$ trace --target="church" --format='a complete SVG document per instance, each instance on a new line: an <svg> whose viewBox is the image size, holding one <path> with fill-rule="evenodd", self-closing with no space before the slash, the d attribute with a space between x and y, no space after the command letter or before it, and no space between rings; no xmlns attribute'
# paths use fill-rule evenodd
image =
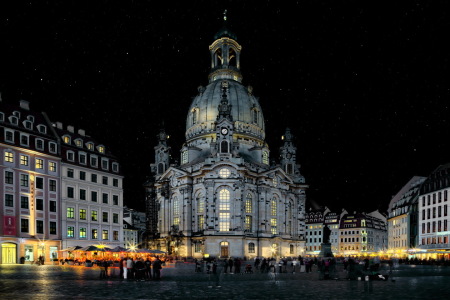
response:
<svg viewBox="0 0 450 300"><path fill-rule="evenodd" d="M271 163L269 146L265 141L265 124L262 109L250 86L244 86L242 82L240 54L242 49L234 33L225 26L214 37L214 41L209 47L211 58L211 69L206 87L200 86L187 112L185 138L179 164L170 161L170 148L167 142L168 135L162 130L158 137L158 144L155 148L155 160L151 167L151 177L144 185L146 190L147 234L147 247L160 249L173 256L193 258L213 257L217 258L238 257L250 259L256 257L296 257L305 253L305 192L308 187L296 161L296 150L290 130L286 128L280 153L279 164Z"/></svg>

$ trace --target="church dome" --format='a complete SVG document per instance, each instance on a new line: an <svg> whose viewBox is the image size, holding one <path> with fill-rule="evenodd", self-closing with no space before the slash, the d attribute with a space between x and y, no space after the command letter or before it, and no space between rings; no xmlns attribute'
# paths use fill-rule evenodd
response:
<svg viewBox="0 0 450 300"><path fill-rule="evenodd" d="M231 106L231 116L234 123L234 129L235 133L259 140L261 142L265 139L264 124L264 120L261 108L256 97L252 93L252 88L243 86L240 82L232 80L221 79L214 80L205 88L199 86L199 93L193 100L188 113L186 127L186 137L187 141L191 140L203 135L208 135L215 131L215 124L219 112L218 108L222 97L222 84L225 80L228 84L227 95L228 102Z"/></svg>

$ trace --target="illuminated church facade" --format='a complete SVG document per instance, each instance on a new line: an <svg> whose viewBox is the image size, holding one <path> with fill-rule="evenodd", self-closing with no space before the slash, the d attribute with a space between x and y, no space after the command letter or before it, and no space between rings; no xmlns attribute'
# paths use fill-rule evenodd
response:
<svg viewBox="0 0 450 300"><path fill-rule="evenodd" d="M270 163L270 151L265 139L265 126L262 109L250 86L243 86L240 65L241 47L234 34L224 27L215 36L214 41L209 47L211 58L211 70L207 87L200 87L189 108L186 120L185 142L182 146L180 164L170 162L170 148L167 143L167 135L163 130L158 137L159 142L155 149L155 162L151 165L152 177L146 182L147 230L147 247L158 248L174 256L201 258L208 257L293 257L304 254L305 212L305 193L307 186L296 160L296 149L290 129L286 130L280 150L280 164Z"/></svg>

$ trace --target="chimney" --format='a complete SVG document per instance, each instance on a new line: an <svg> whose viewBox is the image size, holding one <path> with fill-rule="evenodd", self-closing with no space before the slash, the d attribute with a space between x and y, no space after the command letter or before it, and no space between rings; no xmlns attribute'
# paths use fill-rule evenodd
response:
<svg viewBox="0 0 450 300"><path fill-rule="evenodd" d="M84 136L85 136L85 130L81 129L79 129L78 132L79 135Z"/></svg>
<svg viewBox="0 0 450 300"><path fill-rule="evenodd" d="M28 101L24 100L20 100L20 107L25 110L30 110L29 103Z"/></svg>
<svg viewBox="0 0 450 300"><path fill-rule="evenodd" d="M67 128L68 131L72 133L74 133L74 126L70 125L68 125Z"/></svg>
<svg viewBox="0 0 450 300"><path fill-rule="evenodd" d="M57 129L63 129L63 124L60 122L56 122L56 125Z"/></svg>

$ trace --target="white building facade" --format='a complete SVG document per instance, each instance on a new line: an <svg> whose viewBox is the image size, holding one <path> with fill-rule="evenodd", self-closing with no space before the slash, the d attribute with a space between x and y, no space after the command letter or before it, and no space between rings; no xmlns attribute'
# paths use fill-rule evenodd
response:
<svg viewBox="0 0 450 300"><path fill-rule="evenodd" d="M265 139L265 125L261 107L250 86L242 86L242 76L240 72L240 57L241 47L237 42L234 34L225 28L216 34L215 40L209 47L211 55L211 69L208 86L200 88L188 111L186 123L186 140L181 151L181 165L171 165L165 132L160 133L159 144L155 148L155 162L152 167L154 178L147 183L147 210L152 212L149 223L149 247L157 247L173 255L200 258L205 256L224 257L275 257L296 256L304 254L305 214L305 192L307 186L296 162L296 149L293 144L293 136L288 129L284 136L284 144L280 150L280 165L270 164L270 151Z"/></svg>
<svg viewBox="0 0 450 300"><path fill-rule="evenodd" d="M450 164L446 164L438 167L425 181L422 185L419 200L419 242L418 251L416 251L416 255L421 258L443 259L450 260L450 242L449 244L450 232L449 225L450 217L448 212L450 183Z"/></svg>
<svg viewBox="0 0 450 300"><path fill-rule="evenodd" d="M62 232L62 245L64 249L76 246L103 245L113 248L117 246L123 246L123 177L120 172L119 164L105 146L96 142L92 137L86 135L83 129L76 132L73 127L69 125L65 130L61 123L57 122L54 127L60 139L63 161L61 170L62 174L62 216L61 220Z"/></svg>

